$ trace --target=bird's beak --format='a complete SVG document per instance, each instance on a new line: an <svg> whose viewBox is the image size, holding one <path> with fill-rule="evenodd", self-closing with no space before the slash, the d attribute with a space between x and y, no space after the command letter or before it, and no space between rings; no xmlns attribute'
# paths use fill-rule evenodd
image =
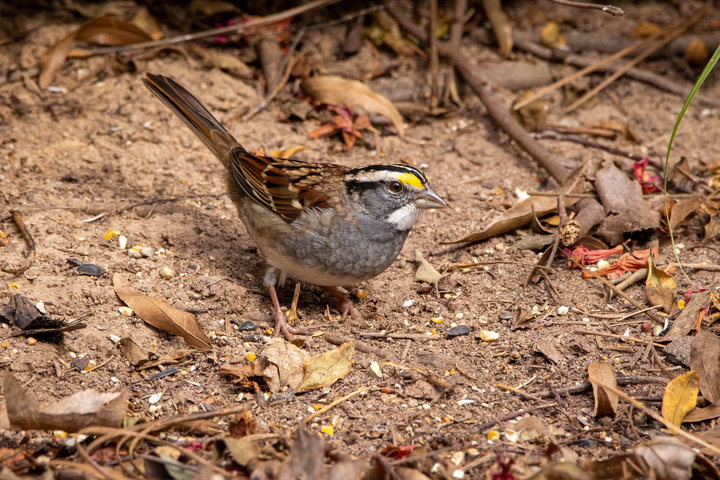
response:
<svg viewBox="0 0 720 480"><path fill-rule="evenodd" d="M435 193L429 185L426 185L424 189L420 193L419 191L418 197L415 203L418 208L425 209L431 209L442 208L448 205L446 203L437 193Z"/></svg>

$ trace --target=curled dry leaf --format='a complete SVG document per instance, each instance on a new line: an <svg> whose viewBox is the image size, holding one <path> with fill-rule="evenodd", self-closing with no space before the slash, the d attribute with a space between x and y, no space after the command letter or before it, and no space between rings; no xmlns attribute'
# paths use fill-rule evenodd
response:
<svg viewBox="0 0 720 480"><path fill-rule="evenodd" d="M419 282L423 282L431 284L434 284L438 282L442 276L435 268L434 266L427 261L419 250L415 250L415 262L419 263L415 274L414 281Z"/></svg>
<svg viewBox="0 0 720 480"><path fill-rule="evenodd" d="M152 36L136 25L115 18L101 17L89 21L76 30L65 37L56 44L48 48L43 55L38 84L42 90L47 88L64 63L70 52L73 42L78 41L111 45L125 45L153 40Z"/></svg>
<svg viewBox="0 0 720 480"><path fill-rule="evenodd" d="M341 106L348 105L361 108L368 112L380 114L388 118L392 123L398 132L399 136L404 137L403 118L397 109L387 98L372 91L364 84L355 80L348 80L338 76L325 75L306 78L301 83L302 88L317 101L324 104Z"/></svg>
<svg viewBox="0 0 720 480"><path fill-rule="evenodd" d="M24 390L12 374L5 372L3 376L3 389L8 418L12 427L18 429L62 430L66 432L76 432L89 426L121 427L126 410L128 399L128 392L100 393L93 390L85 390L63 399L42 409L34 397Z"/></svg>
<svg viewBox="0 0 720 480"><path fill-rule="evenodd" d="M313 357L304 362L305 375L301 384L298 388L300 392L332 385L338 380L344 377L349 371L353 363L352 359L355 347L353 342L347 342L332 350Z"/></svg>
<svg viewBox="0 0 720 480"><path fill-rule="evenodd" d="M699 374L695 371L690 371L680 375L669 382L666 387L663 396L661 413L664 419L679 428L685 416L696 406L699 389Z"/></svg>
<svg viewBox="0 0 720 480"><path fill-rule="evenodd" d="M302 382L305 375L304 362L308 359L309 355L305 351L290 343L280 338L273 338L263 352L261 353L260 358L264 364L263 375L266 379L269 388L272 393L278 393L285 387L295 390L299 387Z"/></svg>
<svg viewBox="0 0 720 480"><path fill-rule="evenodd" d="M706 330L700 330L697 335L693 338L692 345L692 353L690 365L692 370L698 372L699 378L699 389L705 399L712 404L717 406L720 401L720 338L715 334Z"/></svg>
<svg viewBox="0 0 720 480"><path fill-rule="evenodd" d="M588 365L588 377L593 389L594 403L594 416L613 415L617 412L619 401L618 395L604 387L607 386L617 388L617 381L616 376L611 366L606 363L600 362L595 362Z"/></svg>
<svg viewBox="0 0 720 480"><path fill-rule="evenodd" d="M549 196L532 196L519 202L493 221L481 231L451 242L441 242L446 244L459 243L470 243L480 241L515 230L531 222L534 216L543 216L557 209L557 198ZM585 183L584 172L588 164L587 162L568 177L557 190L564 194L574 193L572 194L582 193ZM572 205L578 198L566 197L565 202L566 206Z"/></svg>
<svg viewBox="0 0 720 480"><path fill-rule="evenodd" d="M691 197L686 199L681 200L674 204L674 205L670 211L670 217L669 226L672 231L686 219L702 205L699 197Z"/></svg>
<svg viewBox="0 0 720 480"><path fill-rule="evenodd" d="M191 346L203 350L211 350L210 341L199 326L193 314L185 311L176 309L168 304L162 299L145 295L131 287L121 275L116 273L113 277L113 286L118 297L132 309L142 320L159 329L181 337Z"/></svg>
<svg viewBox="0 0 720 480"><path fill-rule="evenodd" d="M648 444L638 447L635 452L636 456L643 459L649 468L652 474L652 478L659 480L677 480L690 479L692 475L692 468L698 454L690 447L681 443L680 441L672 437L661 437L655 439Z"/></svg>

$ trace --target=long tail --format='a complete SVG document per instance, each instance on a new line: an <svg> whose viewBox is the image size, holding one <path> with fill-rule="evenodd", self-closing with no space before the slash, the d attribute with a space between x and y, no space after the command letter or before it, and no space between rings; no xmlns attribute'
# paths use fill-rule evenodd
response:
<svg viewBox="0 0 720 480"><path fill-rule="evenodd" d="M236 140L190 92L169 77L148 73L143 80L146 87L186 123L192 130L213 152L224 165L229 169L229 152L234 148L243 148Z"/></svg>

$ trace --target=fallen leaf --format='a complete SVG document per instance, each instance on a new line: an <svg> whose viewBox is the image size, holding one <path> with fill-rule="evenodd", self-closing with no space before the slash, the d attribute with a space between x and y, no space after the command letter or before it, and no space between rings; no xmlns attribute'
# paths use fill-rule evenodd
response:
<svg viewBox="0 0 720 480"><path fill-rule="evenodd" d="M713 405L718 405L720 398L720 338L712 332L701 329L693 339L692 344L692 353L690 365L691 370L698 372L699 378L699 389L705 399Z"/></svg>
<svg viewBox="0 0 720 480"><path fill-rule="evenodd" d="M415 273L414 282L424 282L430 284L436 284L442 276L423 256L419 250L415 250L415 261L418 265Z"/></svg>
<svg viewBox="0 0 720 480"><path fill-rule="evenodd" d="M230 453L234 461L240 466L245 467L249 464L251 460L255 459L260 453L255 441L247 438L241 438L225 437L224 442Z"/></svg>
<svg viewBox="0 0 720 480"><path fill-rule="evenodd" d="M56 44L48 48L43 55L38 81L38 85L43 90L48 87L70 53L73 42L78 41L108 45L125 45L153 40L151 35L134 24L113 18L101 17L89 21L62 39Z"/></svg>
<svg viewBox="0 0 720 480"><path fill-rule="evenodd" d="M720 417L720 405L715 405L702 408L696 408L691 411L687 414L683 420L683 423L690 423L706 421Z"/></svg>
<svg viewBox="0 0 720 480"><path fill-rule="evenodd" d="M150 357L150 352L144 350L137 345L131 338L125 337L118 342L126 358L132 366L138 366L148 361Z"/></svg>
<svg viewBox="0 0 720 480"><path fill-rule="evenodd" d="M134 16L132 23L137 26L150 35L152 39L157 40L163 37L163 33L154 18L146 7L141 7Z"/></svg>
<svg viewBox="0 0 720 480"><path fill-rule="evenodd" d="M99 393L93 390L84 390L41 409L33 396L23 388L11 373L5 372L3 376L3 388L7 413L11 426L16 429L27 430L35 429L44 430L60 430L71 433L76 432L90 426L121 427L126 410L129 395L127 391L111 393Z"/></svg>
<svg viewBox="0 0 720 480"><path fill-rule="evenodd" d="M670 211L669 228L672 230L676 229L678 226L701 206L701 202L699 197L691 197L679 201L673 205Z"/></svg>
<svg viewBox="0 0 720 480"><path fill-rule="evenodd" d="M536 344L535 349L553 363L557 364L561 362L565 359L564 355L559 352L553 343L543 339L539 339Z"/></svg>
<svg viewBox="0 0 720 480"><path fill-rule="evenodd" d="M330 75L322 75L303 79L301 83L303 90L317 101L328 105L362 107L366 112L382 114L390 120L398 132L399 136L404 137L404 130L402 117L394 105L385 97L373 92L364 84L355 80L348 80L338 76Z"/></svg>
<svg viewBox="0 0 720 480"><path fill-rule="evenodd" d="M277 150L273 150L269 152L268 156L287 159L292 158L296 154L300 152L308 149L308 147L303 145L296 145L285 148Z"/></svg>
<svg viewBox="0 0 720 480"><path fill-rule="evenodd" d="M588 376L593 388L594 404L594 416L612 415L616 414L619 402L618 395L604 387L607 386L617 388L617 381L616 376L611 366L606 363L600 362L594 362L588 365Z"/></svg>
<svg viewBox="0 0 720 480"><path fill-rule="evenodd" d="M699 389L699 377L698 372L691 370L675 378L668 383L664 391L661 410L663 418L670 423L678 427L680 426L685 416L689 412L696 406Z"/></svg>
<svg viewBox="0 0 720 480"><path fill-rule="evenodd" d="M647 258L648 273L646 279L646 285L657 286L661 286L672 291L676 287L673 277L661 269L657 267L653 259L654 255L652 255Z"/></svg>
<svg viewBox="0 0 720 480"><path fill-rule="evenodd" d="M596 172L595 186L607 216L596 231L597 235L605 239L611 244L619 244L623 242L625 234L655 228L660 225L660 219L659 212L651 209L643 197L642 187L639 182L631 179L611 162L603 162L603 167Z"/></svg>
<svg viewBox="0 0 720 480"><path fill-rule="evenodd" d="M304 367L305 375L301 384L298 388L298 391L307 391L313 389L332 385L338 380L344 377L349 371L353 363L352 359L355 348L354 343L347 342L334 349L311 358L304 362Z"/></svg>
<svg viewBox="0 0 720 480"><path fill-rule="evenodd" d="M710 291L701 291L693 294L687 302L685 307L678 315L668 331L663 337L663 341L667 340L670 341L688 334L694 328L696 324L698 313L707 307L710 301Z"/></svg>
<svg viewBox="0 0 720 480"><path fill-rule="evenodd" d="M632 31L631 36L635 38L646 38L657 35L662 33L662 29L659 25L645 21L640 21L635 27Z"/></svg>
<svg viewBox="0 0 720 480"><path fill-rule="evenodd" d="M283 388L287 387L294 391L300 386L305 376L304 362L308 359L309 355L305 351L290 343L280 338L273 338L260 355L260 357L264 365L263 374L266 379L269 388L272 393L279 393Z"/></svg>
<svg viewBox="0 0 720 480"><path fill-rule="evenodd" d="M692 473L692 466L695 461L697 454L691 447L683 444L674 437L660 437L652 440L649 444L640 446L635 451L636 456L643 459L653 474L651 478L659 480L690 480Z"/></svg>
<svg viewBox="0 0 720 480"><path fill-rule="evenodd" d="M162 299L145 295L131 287L120 274L116 273L112 276L114 289L119 298L131 308L142 320L159 329L181 337L191 346L203 350L211 350L210 341L199 326L193 314L185 311L176 309L168 304Z"/></svg>
<svg viewBox="0 0 720 480"><path fill-rule="evenodd" d="M492 221L489 225L479 232L467 236L461 239L449 242L442 242L443 244L466 243L478 242L519 228L531 222L534 215L543 216L557 209L557 198L549 196L532 196L521 201L509 209L500 216ZM587 167L587 163L575 170L562 185L558 188L558 192L565 194L574 193L582 193L585 181L583 173ZM565 197L566 206L572 205L578 198Z"/></svg>

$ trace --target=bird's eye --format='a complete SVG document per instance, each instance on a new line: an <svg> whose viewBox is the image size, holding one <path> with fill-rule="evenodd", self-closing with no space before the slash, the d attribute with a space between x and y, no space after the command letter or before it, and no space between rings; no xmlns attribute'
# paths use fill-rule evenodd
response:
<svg viewBox="0 0 720 480"><path fill-rule="evenodd" d="M401 182L397 181L394 181L389 184L388 188L391 193L400 194L403 190L403 186Z"/></svg>

